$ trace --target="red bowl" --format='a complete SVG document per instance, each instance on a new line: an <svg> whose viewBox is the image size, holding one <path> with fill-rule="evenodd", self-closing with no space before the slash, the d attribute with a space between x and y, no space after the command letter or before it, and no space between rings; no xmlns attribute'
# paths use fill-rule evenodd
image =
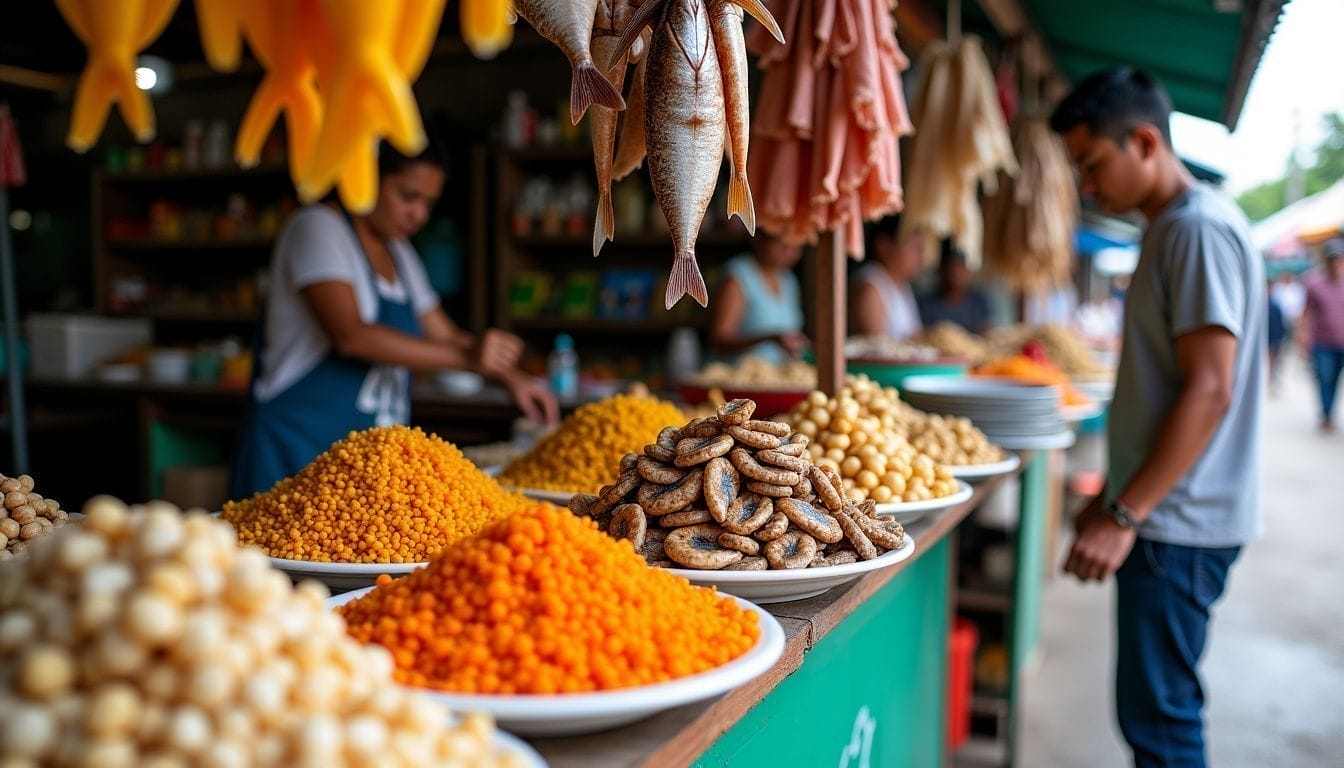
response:
<svg viewBox="0 0 1344 768"><path fill-rule="evenodd" d="M762 390L719 388L726 400L743 399L753 400L757 406L755 414L763 419L784 414L808 397L810 390ZM681 398L689 405L698 405L708 401L709 388L695 385L681 384L677 387Z"/></svg>

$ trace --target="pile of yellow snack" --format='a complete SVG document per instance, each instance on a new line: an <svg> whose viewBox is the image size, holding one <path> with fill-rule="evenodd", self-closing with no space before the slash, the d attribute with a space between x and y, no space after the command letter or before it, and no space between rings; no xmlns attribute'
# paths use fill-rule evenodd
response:
<svg viewBox="0 0 1344 768"><path fill-rule="evenodd" d="M423 563L449 543L475 534L488 524L529 505L521 495L508 492L469 461L453 445L413 427L395 426L355 432L338 442L293 477L285 479L269 491L224 505L223 518L235 527L239 543L256 545L272 557L334 563Z"/></svg>
<svg viewBox="0 0 1344 768"><path fill-rule="evenodd" d="M923 501L950 495L957 491L957 483L948 466L936 462L913 446L906 436L902 421L906 417L904 404L866 376L849 377L847 385L833 399L816 390L782 419L812 440L807 449L818 466L828 465L840 473L846 492L852 500L863 501L870 498L879 503Z"/></svg>
<svg viewBox="0 0 1344 768"><path fill-rule="evenodd" d="M685 421L685 417L676 406L657 398L635 394L620 394L580 407L553 432L540 440L529 452L510 463L498 478L506 485L524 488L577 493L594 493L617 471L622 455L639 450L654 439L663 425Z"/></svg>
<svg viewBox="0 0 1344 768"><path fill-rule="evenodd" d="M0 696L0 764L7 766L97 766L105 768L356 766L521 766L521 754L493 754L494 728L488 716L468 715L455 722L439 704L393 683L394 660L384 648L360 644L346 634L343 621L326 607L327 589L311 581L295 587L255 549L238 547L230 527L200 512L184 514L164 502L133 509L103 496L85 506L86 519L34 542L28 555L0 568Z"/></svg>

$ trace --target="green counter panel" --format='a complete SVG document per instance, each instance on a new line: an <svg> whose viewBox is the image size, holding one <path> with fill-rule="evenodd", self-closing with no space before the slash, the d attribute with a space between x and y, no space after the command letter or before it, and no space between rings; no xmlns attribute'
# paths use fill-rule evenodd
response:
<svg viewBox="0 0 1344 768"><path fill-rule="evenodd" d="M946 684L949 626L950 546L945 537L876 593L806 653L803 664L700 757L695 766L835 766L855 768L941 765L945 747Z"/></svg>

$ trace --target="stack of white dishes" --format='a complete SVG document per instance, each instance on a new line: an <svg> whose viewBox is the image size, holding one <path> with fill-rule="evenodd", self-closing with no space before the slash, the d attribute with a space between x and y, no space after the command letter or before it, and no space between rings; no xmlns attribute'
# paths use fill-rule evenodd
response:
<svg viewBox="0 0 1344 768"><path fill-rule="evenodd" d="M910 405L928 412L969 418L995 444L1008 449L1045 449L1069 446L1073 441L1073 436L1059 408L1060 394L1058 387L1026 384L1005 378L983 377L918 376L907 378L902 385L902 396Z"/></svg>

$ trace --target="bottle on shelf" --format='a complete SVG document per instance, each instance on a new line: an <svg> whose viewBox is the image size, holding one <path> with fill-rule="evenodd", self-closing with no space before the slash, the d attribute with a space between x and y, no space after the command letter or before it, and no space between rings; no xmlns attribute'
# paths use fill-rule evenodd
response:
<svg viewBox="0 0 1344 768"><path fill-rule="evenodd" d="M691 378L701 368L701 349L698 334L693 328L679 327L672 331L667 352L666 368L668 383L674 385Z"/></svg>
<svg viewBox="0 0 1344 768"><path fill-rule="evenodd" d="M556 397L562 400L577 398L579 388L579 362L572 337L567 334L558 334L555 340L553 349L548 358L548 374L549 384Z"/></svg>

